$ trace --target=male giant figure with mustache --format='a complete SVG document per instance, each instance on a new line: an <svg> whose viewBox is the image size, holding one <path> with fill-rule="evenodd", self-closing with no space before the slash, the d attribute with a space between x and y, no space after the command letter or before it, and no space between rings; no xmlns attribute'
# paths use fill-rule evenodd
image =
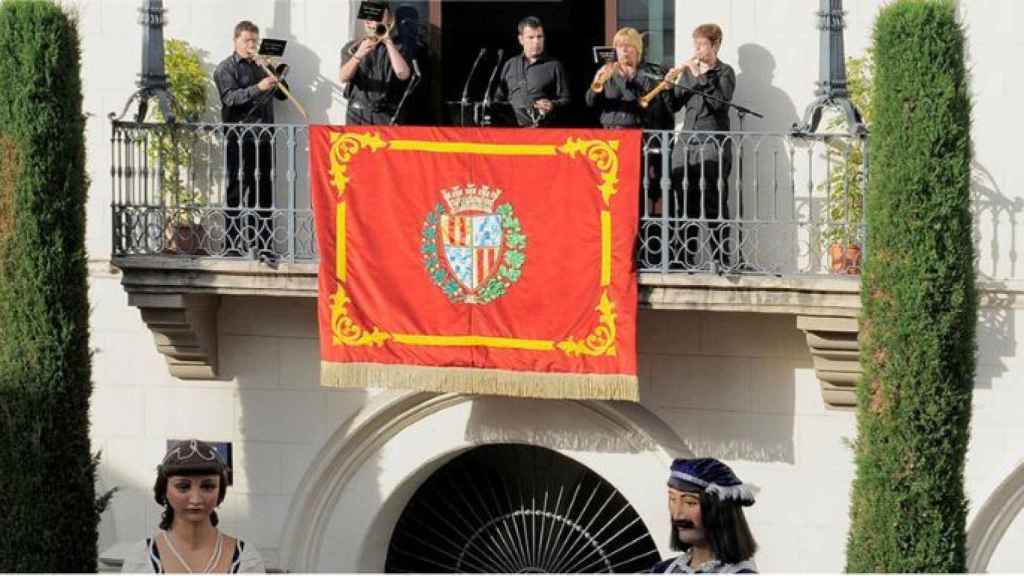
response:
<svg viewBox="0 0 1024 576"><path fill-rule="evenodd" d="M740 481L728 466L713 458L675 459L671 466L668 487L669 510L672 518L671 541L672 549L684 552L679 556L659 562L651 569L651 573L757 573L753 557L757 547L741 508L754 504L754 489Z"/></svg>

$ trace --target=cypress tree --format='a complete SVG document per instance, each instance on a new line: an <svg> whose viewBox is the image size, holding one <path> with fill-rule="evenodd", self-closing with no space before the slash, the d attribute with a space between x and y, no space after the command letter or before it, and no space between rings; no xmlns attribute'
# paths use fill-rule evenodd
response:
<svg viewBox="0 0 1024 576"><path fill-rule="evenodd" d="M97 526L104 499L97 501L94 484L96 462L91 453L89 435L90 366L86 258L84 242L87 181L84 167L85 151L80 72L80 49L76 21L53 2L41 0L10 0L0 3L0 200L0 460L0 572L95 572L97 567Z"/></svg>
<svg viewBox="0 0 1024 576"><path fill-rule="evenodd" d="M964 34L952 0L897 0L880 11L874 30L875 57L874 120L870 142L871 172L867 205L868 253L862 276L861 362L865 372L858 388L858 437L855 445L856 475L853 486L846 570L853 572L962 572L966 570L965 531L967 504L962 483L968 441L974 371L976 308L969 194L971 152L970 135L970 103L964 57Z"/></svg>

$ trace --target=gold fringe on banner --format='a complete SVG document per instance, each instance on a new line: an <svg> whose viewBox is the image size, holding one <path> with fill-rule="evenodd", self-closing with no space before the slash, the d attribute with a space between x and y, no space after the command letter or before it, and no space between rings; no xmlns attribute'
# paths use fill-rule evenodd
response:
<svg viewBox="0 0 1024 576"><path fill-rule="evenodd" d="M616 400L639 401L637 377L623 374L586 374L533 372L472 368L415 366L372 363L338 363L321 361L321 385L342 388L377 388L496 395L531 398Z"/></svg>

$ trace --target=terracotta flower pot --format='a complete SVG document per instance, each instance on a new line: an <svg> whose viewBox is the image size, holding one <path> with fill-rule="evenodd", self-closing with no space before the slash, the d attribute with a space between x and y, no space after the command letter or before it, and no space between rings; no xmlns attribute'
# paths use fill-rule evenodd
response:
<svg viewBox="0 0 1024 576"><path fill-rule="evenodd" d="M834 274L860 274L861 246L854 244L844 245L836 243L830 245L828 251L829 255L831 272Z"/></svg>
<svg viewBox="0 0 1024 576"><path fill-rule="evenodd" d="M176 254L199 255L203 252L200 247L199 239L202 233L202 229L200 224L177 223L171 226L167 231L167 242L165 252L172 254Z"/></svg>

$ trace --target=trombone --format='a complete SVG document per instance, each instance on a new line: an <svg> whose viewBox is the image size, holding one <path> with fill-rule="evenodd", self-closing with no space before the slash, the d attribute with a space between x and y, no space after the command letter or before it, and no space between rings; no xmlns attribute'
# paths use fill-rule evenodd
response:
<svg viewBox="0 0 1024 576"><path fill-rule="evenodd" d="M304 108L287 87L282 83L282 78L277 76L269 65L273 63L273 59L259 55L255 55L254 59L260 67L264 69L268 75L276 79L275 89L280 89L285 95L295 106L308 123L308 115Z"/></svg>
<svg viewBox="0 0 1024 576"><path fill-rule="evenodd" d="M378 22L375 27L374 33L366 36L366 38L371 40L375 44L379 43L389 36L390 36L395 24L393 20L390 24L386 24L383 22ZM354 56L361 43L362 42L355 42L349 49L349 54Z"/></svg>

